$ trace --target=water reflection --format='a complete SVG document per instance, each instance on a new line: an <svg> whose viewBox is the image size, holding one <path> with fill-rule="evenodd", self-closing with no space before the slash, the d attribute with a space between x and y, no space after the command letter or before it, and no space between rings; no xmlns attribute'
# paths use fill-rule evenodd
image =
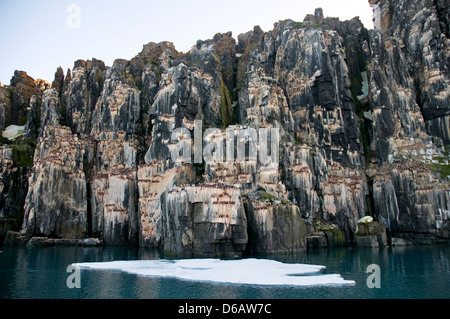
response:
<svg viewBox="0 0 450 319"><path fill-rule="evenodd" d="M47 298L51 299L64 298L115 298L140 298L144 299L175 298L217 298L238 299L253 298L257 299L322 298L386 298L390 299L405 298L450 298L450 246L407 246L403 247L365 249L347 248L311 250L304 254L261 256L256 258L268 258L287 263L297 263L326 265L325 273L340 274L345 280L354 280L356 284L350 287L315 287L311 288L246 286L240 285L192 282L165 278L149 278L118 272L81 270L81 289L68 289L66 283L67 278L70 274L66 272L67 266L73 263L127 260L160 259L161 255L155 250L124 247L92 247L86 248L74 247L20 248L6 247L0 255L0 298ZM381 272L381 289L368 289L366 282L368 275L365 270L372 264L379 264Z"/></svg>

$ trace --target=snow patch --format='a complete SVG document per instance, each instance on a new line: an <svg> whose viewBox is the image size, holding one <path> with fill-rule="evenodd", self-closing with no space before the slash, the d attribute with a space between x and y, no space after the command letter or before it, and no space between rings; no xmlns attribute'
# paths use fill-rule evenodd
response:
<svg viewBox="0 0 450 319"><path fill-rule="evenodd" d="M358 96L357 95L358 100L361 100L367 97L369 92L368 91L368 78L367 73L368 72L365 71L361 72L362 82L362 88L361 90L363 94Z"/></svg>

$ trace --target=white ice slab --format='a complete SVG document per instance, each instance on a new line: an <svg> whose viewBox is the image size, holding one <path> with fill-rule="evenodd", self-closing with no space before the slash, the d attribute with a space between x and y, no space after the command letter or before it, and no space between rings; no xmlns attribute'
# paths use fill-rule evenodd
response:
<svg viewBox="0 0 450 319"><path fill-rule="evenodd" d="M74 265L82 269L112 270L125 272L142 276L174 278L185 280L249 285L300 286L331 286L354 285L355 281L345 280L338 274L324 274L319 272L326 266L301 264L287 264L276 261L263 259L223 260L217 259L183 259L181 260L150 260L128 261L99 262L91 263L78 263Z"/></svg>

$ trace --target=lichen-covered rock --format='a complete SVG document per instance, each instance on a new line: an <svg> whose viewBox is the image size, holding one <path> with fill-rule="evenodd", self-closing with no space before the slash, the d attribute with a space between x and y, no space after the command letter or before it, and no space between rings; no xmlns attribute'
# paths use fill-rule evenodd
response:
<svg viewBox="0 0 450 319"><path fill-rule="evenodd" d="M2 243L0 243L4 246L24 246L28 242L28 238L26 236L22 236L20 232L12 231L7 231L4 237L4 239Z"/></svg>

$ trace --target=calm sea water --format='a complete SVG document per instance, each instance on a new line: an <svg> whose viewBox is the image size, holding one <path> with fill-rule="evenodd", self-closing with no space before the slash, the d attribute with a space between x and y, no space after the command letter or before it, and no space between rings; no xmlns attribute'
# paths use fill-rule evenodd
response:
<svg viewBox="0 0 450 319"><path fill-rule="evenodd" d="M237 299L377 299L450 299L450 245L441 246L421 246L374 249L368 248L340 248L310 251L306 253L287 256L262 256L257 258L267 258L287 263L297 263L323 265L327 267L325 273L340 274L344 279L356 281L356 285L343 287L314 287L310 288L292 287L272 287L196 282L167 278L144 277L116 271L100 270L81 270L81 288L68 289L66 282L68 277L67 266L73 263L124 260L159 259L163 257L156 251L126 247L58 247L30 248L4 247L0 257L0 299L99 299L200 299L204 298ZM380 266L381 288L368 289L366 268L373 263Z"/></svg>

